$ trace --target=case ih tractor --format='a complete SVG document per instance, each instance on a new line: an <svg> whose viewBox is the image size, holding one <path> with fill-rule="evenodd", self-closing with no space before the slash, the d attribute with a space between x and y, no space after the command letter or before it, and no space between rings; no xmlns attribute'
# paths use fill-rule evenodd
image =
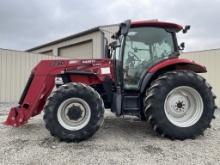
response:
<svg viewBox="0 0 220 165"><path fill-rule="evenodd" d="M116 116L127 115L139 116L143 120L147 120L155 131L160 135L172 139L178 139L182 140L203 134L204 130L209 127L216 107L213 94L209 85L204 78L197 74L206 72L206 68L190 60L179 58L179 50L183 48L183 43L179 47L177 42L176 33L182 30L186 32L189 28L172 23L155 21L146 21L132 22L129 20L120 24L119 31L113 36L115 41L108 45L107 58L103 59L73 60L75 59L43 60L33 69L19 102L19 106L11 108L10 112L5 124L17 127L26 123L28 119L39 114L43 110L46 127L52 135L64 141L81 141L89 138L99 129L104 120L104 109L109 107Z"/></svg>

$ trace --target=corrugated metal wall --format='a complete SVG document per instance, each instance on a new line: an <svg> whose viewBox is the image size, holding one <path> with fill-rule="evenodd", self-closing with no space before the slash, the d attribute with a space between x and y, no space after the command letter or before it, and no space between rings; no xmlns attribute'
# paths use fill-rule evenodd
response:
<svg viewBox="0 0 220 165"><path fill-rule="evenodd" d="M0 102L17 102L23 90L27 80L33 68L40 60L47 59L57 58L58 57L44 55L29 53L24 52L20 51L16 51L10 50L0 49Z"/></svg>
<svg viewBox="0 0 220 165"><path fill-rule="evenodd" d="M92 40L91 40L84 42L72 45L71 45L64 47L58 49L58 53L60 57L65 57L75 59L88 59L93 58L93 44Z"/></svg>
<svg viewBox="0 0 220 165"><path fill-rule="evenodd" d="M206 66L208 71L209 72L201 74L202 76L206 78L206 79L213 88L213 91L217 97L216 102L217 106L220 107L220 78L219 74L220 68L220 49L215 49L213 50L201 51L195 52L191 52L182 54L181 57L191 59L198 63L199 63Z"/></svg>

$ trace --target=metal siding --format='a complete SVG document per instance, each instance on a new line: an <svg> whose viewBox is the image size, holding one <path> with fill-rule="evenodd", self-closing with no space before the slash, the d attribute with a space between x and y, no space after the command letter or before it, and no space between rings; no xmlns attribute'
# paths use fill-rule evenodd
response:
<svg viewBox="0 0 220 165"><path fill-rule="evenodd" d="M16 102L18 101L23 90L27 80L33 68L40 60L47 59L57 58L58 57L29 53L18 51L14 51L10 50L0 49L0 98L0 102Z"/></svg>
<svg viewBox="0 0 220 165"><path fill-rule="evenodd" d="M80 59L93 58L93 42L90 40L82 43L75 44L67 47L59 48L58 51L58 55L62 57L65 57L75 59Z"/></svg>
<svg viewBox="0 0 220 165"><path fill-rule="evenodd" d="M41 54L45 54L46 55L53 56L53 50L47 50L49 51L41 52L39 53Z"/></svg>
<svg viewBox="0 0 220 165"><path fill-rule="evenodd" d="M100 58L102 58L103 55L102 52L103 54L102 49L103 51L102 45L103 47L102 42L102 33L99 31L95 33L93 41L93 58L97 58L95 59Z"/></svg>
<svg viewBox="0 0 220 165"><path fill-rule="evenodd" d="M93 41L93 51L92 49L93 58L100 58L102 54L101 49L102 51L101 44L101 33L102 32L99 31L95 32L75 38L64 41L61 42L53 45L44 47L30 52L37 53L44 52L49 50L53 50L53 54L56 56L59 55L55 52L58 52L59 47L60 48L69 46L86 41L91 40Z"/></svg>
<svg viewBox="0 0 220 165"><path fill-rule="evenodd" d="M111 37L112 37L112 35L116 33L119 29L119 25L111 25L107 26L104 26L100 29L104 32L105 36L105 39L106 37L109 43L110 43L114 41Z"/></svg>
<svg viewBox="0 0 220 165"><path fill-rule="evenodd" d="M208 72L207 73L203 73L201 74L213 88L213 91L216 96L217 96L216 101L217 106L220 107L220 80L219 73L218 73L220 69L219 60L220 62L220 49L215 49L217 50L212 50L195 52L183 53L181 56L181 57L191 59L198 63L199 63L206 66Z"/></svg>

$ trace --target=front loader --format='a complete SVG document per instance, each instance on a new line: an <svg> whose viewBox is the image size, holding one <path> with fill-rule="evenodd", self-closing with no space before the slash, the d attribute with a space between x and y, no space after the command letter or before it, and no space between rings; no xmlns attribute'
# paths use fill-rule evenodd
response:
<svg viewBox="0 0 220 165"><path fill-rule="evenodd" d="M53 136L65 141L81 141L89 138L99 129L104 120L104 109L109 107L116 116L127 115L139 116L141 120L149 122L152 127L159 135L173 139L182 139L193 138L202 134L206 128L210 127L210 123L214 115L215 105L214 96L209 85L204 78L196 73L206 73L206 68L190 60L178 58L180 54L179 50L183 48L183 43L179 47L177 42L176 33L182 30L186 32L190 26L183 27L173 23L155 21L140 21L132 22L129 20L120 24L119 31L112 37L116 40L108 45L108 53L105 59L95 59L77 60L73 59L43 60L33 69L19 102L18 106L11 108L5 124L17 127L21 126L26 123L30 118L39 114L44 109L44 120L47 128Z"/></svg>

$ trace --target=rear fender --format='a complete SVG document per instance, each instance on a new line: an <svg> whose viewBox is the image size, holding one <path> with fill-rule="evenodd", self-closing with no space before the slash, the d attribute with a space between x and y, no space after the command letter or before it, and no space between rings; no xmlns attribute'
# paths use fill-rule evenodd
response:
<svg viewBox="0 0 220 165"><path fill-rule="evenodd" d="M206 67L197 63L196 63L193 61L188 59L184 59L174 58L173 59L169 59L161 62L151 67L148 71L150 73L155 73L162 70L170 70L171 67L172 69L173 70L189 70L193 71L197 73L203 73L207 72Z"/></svg>
<svg viewBox="0 0 220 165"><path fill-rule="evenodd" d="M148 71L144 76L142 80L142 82L140 86L140 92L143 94L148 86L149 86L152 81L158 77L158 75L162 74L169 71L176 70L186 70L193 71L197 73L203 73L207 72L206 67L195 62L191 60L185 59L173 58L175 59L171 59L163 61L151 67Z"/></svg>

